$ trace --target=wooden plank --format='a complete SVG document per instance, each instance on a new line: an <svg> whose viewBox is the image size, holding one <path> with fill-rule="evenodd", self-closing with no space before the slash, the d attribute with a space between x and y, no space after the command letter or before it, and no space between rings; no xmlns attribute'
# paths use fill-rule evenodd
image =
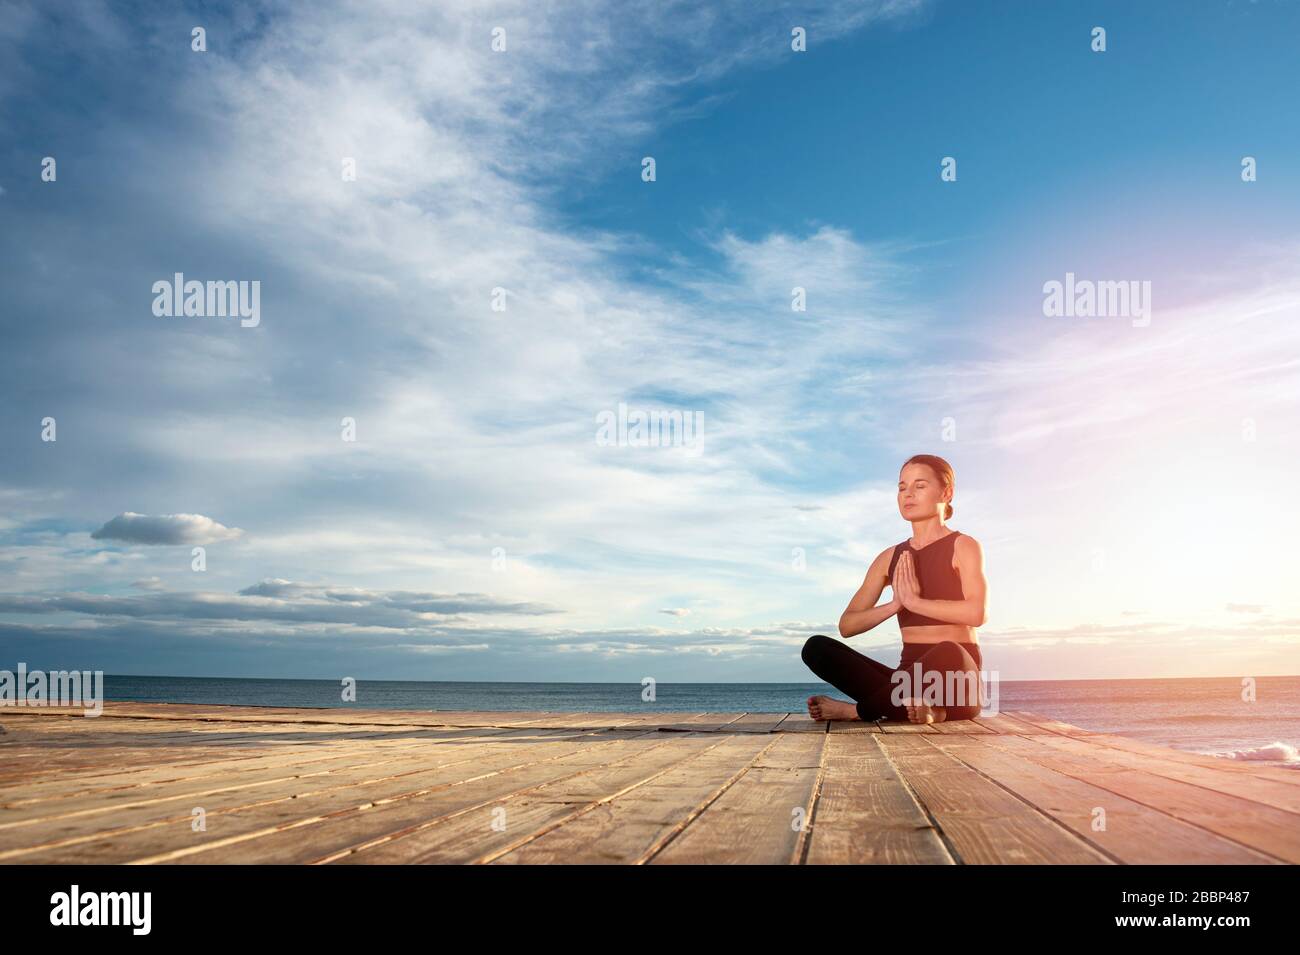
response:
<svg viewBox="0 0 1300 955"><path fill-rule="evenodd" d="M952 864L954 860L934 827L881 747L877 737L834 734L826 739L825 767L811 821L811 831L804 861L808 864Z"/></svg>
<svg viewBox="0 0 1300 955"><path fill-rule="evenodd" d="M701 723L714 722L716 714L683 711L679 712L670 711L659 714L657 719L647 721L645 725L666 732L701 732Z"/></svg>
<svg viewBox="0 0 1300 955"><path fill-rule="evenodd" d="M1111 860L1060 823L1019 799L932 745L929 738L919 738L915 735L883 733L876 739L941 831L946 844L959 862L967 864L1006 864L1109 864Z"/></svg>
<svg viewBox="0 0 1300 955"><path fill-rule="evenodd" d="M804 713L396 711L111 703L100 717L86 718L77 709L29 708L6 720L10 731L0 735L0 862L311 862L315 861L602 862L1031 862L1270 864L1300 861L1300 773L1171 749L1020 710L937 724L814 721ZM190 810L198 804L207 811L208 832L192 832ZM494 808L506 810L506 830L483 824ZM1106 828L1091 828L1098 807L1106 811Z"/></svg>
<svg viewBox="0 0 1300 955"><path fill-rule="evenodd" d="M1147 754L1139 755L1119 749L1100 749L1094 740L1084 740L1067 737L1040 738L1044 745L1070 752L1106 759L1110 764L1138 768L1159 776L1202 786L1217 792L1224 793L1297 814L1296 824L1300 826L1300 787L1253 775L1248 776L1222 770L1217 766L1171 760Z"/></svg>
<svg viewBox="0 0 1300 955"><path fill-rule="evenodd" d="M425 726L346 724L313 724L278 722L258 723L250 721L231 722L176 720L148 717L121 718L104 716L88 725L71 718L52 718L27 719L0 738L0 746L9 746L24 740L39 739L67 745L98 745L124 735L141 743L166 742L198 738L219 740L240 738L271 742L280 739L325 739L432 729L455 729L450 726Z"/></svg>
<svg viewBox="0 0 1300 955"><path fill-rule="evenodd" d="M880 721L857 721L832 720L825 721L828 733L843 734L879 733L883 731Z"/></svg>
<svg viewBox="0 0 1300 955"><path fill-rule="evenodd" d="M349 775L368 778L400 775L409 768L424 769L432 765L452 765L469 761L485 754L507 751L524 753L539 739L580 746L583 737L564 731L547 731L555 735L540 735L540 730L517 740L473 742L466 747L415 747L387 758L363 758L364 751L358 751L342 765L304 768L272 762L257 770L230 776L184 778L137 790L119 790L106 794L81 792L67 798L52 801L40 800L25 805L7 806L0 815L0 834L55 826L67 831L84 822L93 828L99 825L94 817L110 814L117 823L126 817L174 812L169 804L188 803L190 807L221 797L244 802L261 801L270 793L282 790L299 795L318 783L338 781Z"/></svg>
<svg viewBox="0 0 1300 955"><path fill-rule="evenodd" d="M268 826L265 812L257 815L263 827L202 846L160 853L138 861L202 863L312 863L351 848L405 832L443 816L478 811L505 797L519 795L534 789L616 763L633 767L654 759L656 750L670 758L687 737L661 735L651 731L634 737L600 744L588 743L580 749L545 760L510 766L464 779L424 785L420 789L395 792L385 798L356 802L356 792L350 793L352 800L331 811ZM488 825L491 819L481 814L475 824ZM241 821L241 828L249 829L248 820Z"/></svg>
<svg viewBox="0 0 1300 955"><path fill-rule="evenodd" d="M28 727L0 738L0 746L13 746L28 740L40 740L46 748L65 747L71 749L110 746L118 736L130 736L133 745L162 747L178 745L239 743L264 741L268 734L256 732L244 726L232 724L226 729L211 723L178 725L168 722L166 731L161 731L155 726L134 726L128 721L116 721L105 717L105 722L97 726L69 732L64 726L53 732L49 727Z"/></svg>
<svg viewBox="0 0 1300 955"><path fill-rule="evenodd" d="M1190 865L1269 864L1276 860L1167 815L1162 811L1119 796L1087 782L1007 753L985 739L927 739L930 743L1011 791L1117 861L1128 864L1186 864ZM1104 819L1097 811L1105 807Z"/></svg>
<svg viewBox="0 0 1300 955"><path fill-rule="evenodd" d="M450 738L468 733L484 736L512 732L502 728L477 729L441 727L425 729L413 727L386 727L382 729L359 727L325 729L275 724L272 736L251 732L255 727L244 723L247 728L235 736L213 735L192 732L180 734L179 739L188 740L188 745L177 750L157 748L149 733L119 733L116 727L106 736L115 743L125 738L130 746L115 745L112 766L107 765L94 736L88 736L86 743L68 744L72 750L60 749L39 734L24 734L27 764L16 758L0 760L4 768L0 800L11 797L15 787L31 783L42 776L61 780L73 778L79 769L110 776L135 766L183 765L220 759L245 760L264 756L268 753L317 752L339 740L372 748L384 748L429 738L429 734L444 734Z"/></svg>
<svg viewBox="0 0 1300 955"><path fill-rule="evenodd" d="M781 724L787 714L783 713L746 713L739 719L727 724L726 731L732 732L772 733Z"/></svg>
<svg viewBox="0 0 1300 955"><path fill-rule="evenodd" d="M1294 863L1300 862L1300 817L1293 813L1260 804L1250 800L1161 776L1147 770L1122 767L1111 760L1111 752L1102 747L1087 755L1065 751L1050 745L1041 738L1007 737L988 737L988 742L1014 754L1078 779L1084 779L1115 794L1140 803L1281 860Z"/></svg>
<svg viewBox="0 0 1300 955"><path fill-rule="evenodd" d="M673 723L675 719L681 716L696 716L700 714L684 713L679 713L672 711L655 711L632 714L622 714L628 717L626 721L620 724L620 728L627 729L635 727L650 729L658 729Z"/></svg>
<svg viewBox="0 0 1300 955"><path fill-rule="evenodd" d="M558 823L481 857L478 861L500 864L594 864L619 863L641 864L658 851L753 764L775 742L750 734L724 735L712 748L674 767L631 792L590 805Z"/></svg>
<svg viewBox="0 0 1300 955"><path fill-rule="evenodd" d="M1235 774L1244 779L1267 779L1290 786L1300 786L1300 769L1289 769L1263 762L1233 759L1168 747L1138 739L1114 734L1086 731L1075 733L1051 734L1065 736L1069 738L1082 738L1095 745L1165 761L1175 761Z"/></svg>
<svg viewBox="0 0 1300 955"><path fill-rule="evenodd" d="M427 740L411 741L399 747L385 747L369 743L331 747L327 755L319 750L291 751L238 762L215 760L178 769L168 766L100 776L80 775L11 789L0 795L0 809L12 811L0 813L0 829L16 820L105 805L107 799L117 810L124 799L174 798L178 793L195 794L212 791L212 780L230 781L235 773L241 785L308 777L341 768L356 769L398 765L415 759L427 765L435 746L480 742L522 742L540 739L581 739L588 735L581 731L509 730L498 728L467 728L456 730L427 730L440 735ZM458 756L454 749L443 755Z"/></svg>
<svg viewBox="0 0 1300 955"><path fill-rule="evenodd" d="M828 730L828 725L826 721L815 720L806 713L787 713L784 718L775 728L774 732L797 732L825 734Z"/></svg>
<svg viewBox="0 0 1300 955"><path fill-rule="evenodd" d="M919 734L932 735L938 732L933 724L912 723L904 721L880 720L879 724L882 734L894 735L905 734Z"/></svg>
<svg viewBox="0 0 1300 955"><path fill-rule="evenodd" d="M1084 737L1094 735L1092 731L1063 722L1054 718L1042 716L1028 711L1018 710L1008 714L1013 718L1033 725L1041 730L1055 734L1074 735Z"/></svg>
<svg viewBox="0 0 1300 955"><path fill-rule="evenodd" d="M701 734L668 738L657 750L555 781L459 815L423 823L409 831L327 857L324 861L351 863L405 863L488 862L566 824L591 834L578 820L590 820L594 809L609 809L613 803L641 805L647 790L662 791L663 781L671 777L677 782L714 771L719 764L730 770L748 764L759 751L775 742L748 734ZM598 844L601 861L633 862L639 852L629 830ZM490 821L500 812L504 830L493 829ZM597 834L608 837L615 834L597 827Z"/></svg>
<svg viewBox="0 0 1300 955"><path fill-rule="evenodd" d="M227 786L224 790L144 800L133 806L105 806L113 828L103 828L104 813L89 812L49 818L44 825L18 822L4 833L0 861L34 861L119 862L163 851L168 844L180 843L193 852L227 838L240 839L328 812L351 811L384 800L402 800L434 789L451 787L582 754L596 759L604 749L626 741L618 738L584 740L561 737L555 741L469 745L452 755L436 753L401 772L390 766L372 774L364 768L340 770L307 781L291 780L262 787ZM207 813L208 832L191 831L191 810L200 805ZM656 736L652 731L627 737L633 739Z"/></svg>
<svg viewBox="0 0 1300 955"><path fill-rule="evenodd" d="M101 717L85 716L80 709L65 707L30 707L6 709L3 713L24 718L65 718L70 716L93 721L109 716L120 719L172 720L238 722L388 726L408 726L519 725L551 716L562 718L573 714L548 714L544 711L498 711L375 710L328 707L305 708L267 707L209 704L205 705L187 704L127 703L105 702Z"/></svg>
<svg viewBox="0 0 1300 955"><path fill-rule="evenodd" d="M937 733L947 735L980 735L996 732L989 727L974 720L956 720L950 721L946 720L932 725Z"/></svg>
<svg viewBox="0 0 1300 955"><path fill-rule="evenodd" d="M552 713L542 717L519 722L511 722L510 726L526 726L530 728L567 729L604 729L619 728L628 724L637 724L637 720L624 714L594 712Z"/></svg>
<svg viewBox="0 0 1300 955"><path fill-rule="evenodd" d="M977 716L975 722L988 728L995 733L1001 735L1015 734L1032 735L1039 735L1049 732L1029 722L1020 719L1007 712L1000 712L996 714Z"/></svg>
<svg viewBox="0 0 1300 955"><path fill-rule="evenodd" d="M683 714L681 718L674 717L670 722L664 723L659 726L659 730L669 730L699 732L721 732L729 729L732 724L746 715L742 712L726 713L712 712L690 716Z"/></svg>
<svg viewBox="0 0 1300 955"><path fill-rule="evenodd" d="M212 758L216 754L235 752L252 753L258 748L252 741L225 738L212 741L193 733L183 737L172 745L152 739L137 740L129 733L114 733L81 741L45 738L42 734L27 733L12 744L0 744L0 784L6 793L19 785L43 778L67 778L79 772L100 773L118 772L136 766L152 766ZM10 745L22 746L21 750L14 752Z"/></svg>
<svg viewBox="0 0 1300 955"><path fill-rule="evenodd" d="M697 722L711 723L721 727L748 716L758 722L770 715L775 719L779 714L711 713L666 713L656 716L650 714L598 711L584 713L533 711L455 711L353 710L346 708L297 708L208 705L124 703L104 703L104 716L85 718L92 722L110 716L121 719L278 723L301 725L395 726L539 726L584 728L630 726L658 720L666 726ZM79 710L70 708L42 707L19 711L30 717L82 718Z"/></svg>
<svg viewBox="0 0 1300 955"><path fill-rule="evenodd" d="M821 752L827 736L810 734L777 734L775 741L749 769L707 806L658 852L647 860L648 864L693 863L788 863L797 860L803 845L803 833L797 825L800 819L807 821L820 769Z"/></svg>

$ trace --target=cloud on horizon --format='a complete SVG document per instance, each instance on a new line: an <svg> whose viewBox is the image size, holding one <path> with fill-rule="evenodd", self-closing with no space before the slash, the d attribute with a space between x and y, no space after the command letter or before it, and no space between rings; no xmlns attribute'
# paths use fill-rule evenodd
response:
<svg viewBox="0 0 1300 955"><path fill-rule="evenodd" d="M310 624L324 623L368 627L416 629L441 620L491 614L535 616L557 613L556 609L529 603L500 601L483 594L446 594L399 591L385 592L269 579L230 595L199 591L160 591L128 596L76 593L21 596L0 594L0 613L31 614L75 613L95 617L129 617L161 622L188 620L223 621L257 621Z"/></svg>
<svg viewBox="0 0 1300 955"><path fill-rule="evenodd" d="M529 669L530 678L569 681L610 678L636 681L646 672L668 678L727 682L782 666L812 633L835 633L834 623L794 620L749 627L698 627L687 631L653 627L599 628L521 626L508 620L513 616L546 616L555 608L513 604L478 594L373 592L321 584L266 581L233 595L197 591L116 597L76 593L0 598L0 614L36 617L59 615L62 622L0 620L0 644L21 659L34 659L22 647L48 646L40 663L50 669L63 658L80 659L75 668L111 668L120 652L164 659L184 648L206 648L221 675L333 678L330 663L371 679L499 679L492 668L509 661ZM1272 647L1285 654L1300 648L1296 618L1266 617L1234 626L1186 626L1170 620L1108 626L986 628L981 634L986 672L1007 680L1032 679L1037 659L1050 652L1070 660L1070 679L1120 678L1130 660L1151 652L1196 660L1206 676L1222 676L1243 648ZM900 653L891 634L885 632L854 637L852 648L894 666ZM1238 667L1227 672L1254 675L1253 667ZM430 653L437 663L420 663Z"/></svg>

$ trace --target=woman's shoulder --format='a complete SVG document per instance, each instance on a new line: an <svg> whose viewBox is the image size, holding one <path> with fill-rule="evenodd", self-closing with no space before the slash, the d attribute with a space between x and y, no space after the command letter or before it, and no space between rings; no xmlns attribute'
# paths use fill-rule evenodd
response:
<svg viewBox="0 0 1300 955"><path fill-rule="evenodd" d="M898 559L900 551L906 541L887 547L877 554L872 563L872 567L883 567L885 571L886 576L892 574L893 567Z"/></svg>

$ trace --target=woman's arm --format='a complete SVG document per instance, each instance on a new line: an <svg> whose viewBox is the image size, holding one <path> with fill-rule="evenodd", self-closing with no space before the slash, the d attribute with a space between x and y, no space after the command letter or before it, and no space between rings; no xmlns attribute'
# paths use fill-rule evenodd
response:
<svg viewBox="0 0 1300 955"><path fill-rule="evenodd" d="M915 613L941 621L975 627L983 627L987 616L987 585L984 573L982 549L976 540L964 534L954 544L954 559L962 583L963 600L930 599L917 596L920 587L904 587L902 594L897 597L905 608ZM910 554L905 552L900 558L899 565L911 581L915 583L915 569Z"/></svg>
<svg viewBox="0 0 1300 955"><path fill-rule="evenodd" d="M868 631L898 612L902 606L896 596L887 603L876 607L877 601L888 582L887 571L893 549L887 549L875 558L862 583L839 620L839 632L842 637L846 638Z"/></svg>

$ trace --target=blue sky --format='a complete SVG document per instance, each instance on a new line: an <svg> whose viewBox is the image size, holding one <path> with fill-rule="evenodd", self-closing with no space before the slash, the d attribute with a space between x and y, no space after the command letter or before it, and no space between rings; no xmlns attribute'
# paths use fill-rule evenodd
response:
<svg viewBox="0 0 1300 955"><path fill-rule="evenodd" d="M4 284L0 485L0 665L193 675L522 680L805 680L799 645L834 624L874 555L911 534L893 500L899 464L914 452L940 453L957 468L954 526L984 545L991 595L985 662L1007 679L1295 674L1300 625L1290 557L1300 377L1296 5L1278 2L1000 4L893 1L872 3L674 5L629 13L625 5L443 4L8 5L0 25L0 273ZM1152 283L1152 321L1045 318L1042 286L1065 276ZM260 282L261 323L153 315L151 286L180 272L193 279ZM692 447L605 447L595 439L597 416L620 405L701 415L704 440ZM886 663L898 659L898 627L889 622L854 643ZM791 27L807 27L808 51L790 50ZM807 311L791 310L792 288L807 289ZM207 30L207 51L191 50L193 26ZM1241 181L1245 156L1256 158L1258 181ZM1106 28L1107 51L1091 50L1093 27ZM57 441L41 441L43 418L57 421ZM206 547L206 570L192 570L192 547Z"/></svg>

